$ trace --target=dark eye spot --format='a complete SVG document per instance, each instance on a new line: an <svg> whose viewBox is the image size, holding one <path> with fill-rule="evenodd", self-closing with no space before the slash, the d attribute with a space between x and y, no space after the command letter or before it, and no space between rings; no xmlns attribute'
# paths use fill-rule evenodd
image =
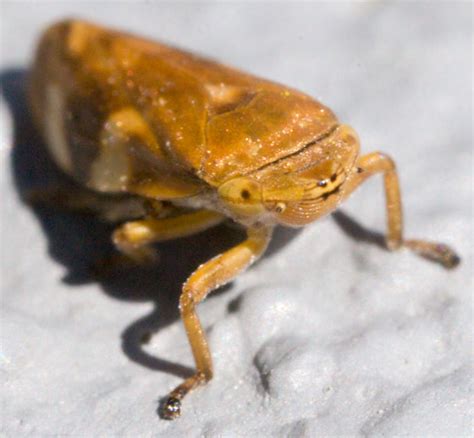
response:
<svg viewBox="0 0 474 438"><path fill-rule="evenodd" d="M245 189L241 191L241 195L242 199L247 200L250 198L250 192L246 189Z"/></svg>
<svg viewBox="0 0 474 438"><path fill-rule="evenodd" d="M337 176L338 175L334 174L330 177L331 182L334 182L336 180Z"/></svg>
<svg viewBox="0 0 474 438"><path fill-rule="evenodd" d="M319 186L317 187L326 187L327 185L327 180L320 180L322 181L318 181L317 185Z"/></svg>

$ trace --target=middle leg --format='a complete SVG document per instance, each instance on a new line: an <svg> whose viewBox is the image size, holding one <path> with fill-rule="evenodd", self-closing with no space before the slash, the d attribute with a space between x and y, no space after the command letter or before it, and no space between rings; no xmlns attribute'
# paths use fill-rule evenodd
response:
<svg viewBox="0 0 474 438"><path fill-rule="evenodd" d="M205 230L222 222L226 217L216 212L204 210L199 210L194 212L183 214L178 216L163 218L158 218L150 217L135 221L127 222L115 230L112 237L113 242L118 250L123 254L137 263L144 263L154 259L154 250L150 245L154 243L192 235Z"/></svg>

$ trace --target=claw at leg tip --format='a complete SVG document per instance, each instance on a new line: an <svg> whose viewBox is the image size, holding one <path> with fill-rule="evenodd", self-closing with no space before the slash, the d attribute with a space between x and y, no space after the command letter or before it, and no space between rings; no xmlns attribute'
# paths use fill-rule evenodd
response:
<svg viewBox="0 0 474 438"><path fill-rule="evenodd" d="M169 397L166 401L164 405L162 410L162 414L165 419L172 420L178 418L181 414L181 403L179 399L173 397Z"/></svg>
<svg viewBox="0 0 474 438"><path fill-rule="evenodd" d="M408 240L404 245L419 255L425 258L441 264L445 269L452 269L460 265L461 259L454 250L445 244L416 240Z"/></svg>
<svg viewBox="0 0 474 438"><path fill-rule="evenodd" d="M450 269L454 268L459 265L459 264L461 260L459 256L452 249L445 245L441 244L439 244L437 249L438 249L442 257L443 261L443 266L448 269Z"/></svg>

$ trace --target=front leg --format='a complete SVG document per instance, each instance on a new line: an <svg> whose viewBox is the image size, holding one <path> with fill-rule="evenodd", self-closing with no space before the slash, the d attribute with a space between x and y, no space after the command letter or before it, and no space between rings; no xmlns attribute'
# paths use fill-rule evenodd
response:
<svg viewBox="0 0 474 438"><path fill-rule="evenodd" d="M253 228L248 230L248 238L240 244L200 266L189 278L184 285L180 300L180 310L196 365L197 373L187 379L170 393L163 408L163 416L168 419L177 418L181 412L181 401L188 392L211 379L213 374L211 356L206 338L196 312L196 306L213 290L229 282L249 266L264 252L271 238L272 228Z"/></svg>
<svg viewBox="0 0 474 438"><path fill-rule="evenodd" d="M352 192L369 177L378 173L382 173L384 177L384 183L386 200L387 220L387 227L386 242L388 249L394 250L405 247L424 257L439 263L447 269L452 268L458 265L460 261L459 257L451 248L444 244L432 242L424 240L405 240L403 237L403 223L401 199L399 183L395 165L392 159L383 153L375 152L363 156L359 158L355 166L356 172L350 179L344 189L344 197L348 196Z"/></svg>

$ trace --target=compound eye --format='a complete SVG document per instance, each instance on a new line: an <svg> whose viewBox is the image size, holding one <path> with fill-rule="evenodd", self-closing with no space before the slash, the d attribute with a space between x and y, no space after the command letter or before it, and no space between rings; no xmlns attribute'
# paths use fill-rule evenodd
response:
<svg viewBox="0 0 474 438"><path fill-rule="evenodd" d="M244 177L231 180L223 184L219 189L219 193L222 198L228 201L241 204L252 204L261 202L261 192L260 185L256 182Z"/></svg>

